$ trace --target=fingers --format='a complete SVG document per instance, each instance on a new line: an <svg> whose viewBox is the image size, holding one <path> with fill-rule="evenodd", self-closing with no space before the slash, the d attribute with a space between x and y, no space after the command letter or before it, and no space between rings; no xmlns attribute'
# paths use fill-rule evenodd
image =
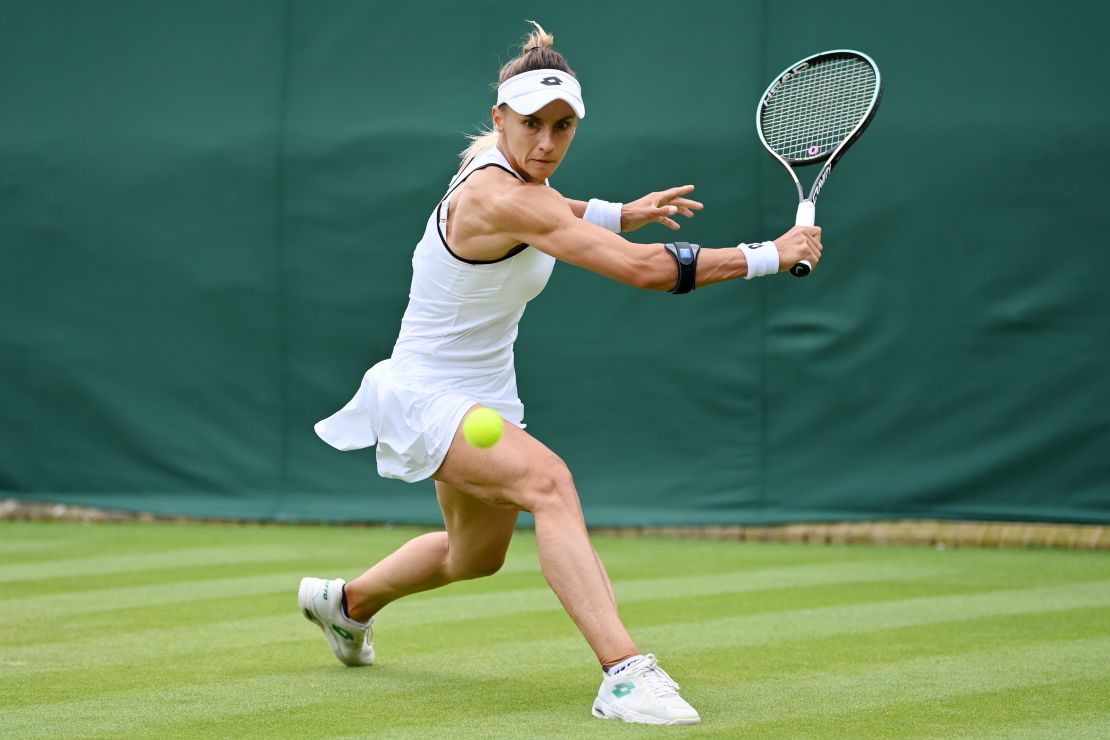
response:
<svg viewBox="0 0 1110 740"><path fill-rule="evenodd" d="M672 201L672 204L681 207L694 210L700 210L704 209L704 204L700 202L689 199L680 198Z"/></svg>
<svg viewBox="0 0 1110 740"><path fill-rule="evenodd" d="M670 204L675 206L681 214L688 218L693 218L693 210L700 210L704 209L704 205L700 202L686 199L676 199Z"/></svg>
<svg viewBox="0 0 1110 740"><path fill-rule="evenodd" d="M651 216L651 220L661 224L673 230L679 230L681 226L670 217L676 213L678 209L672 206L666 206L656 210L656 213Z"/></svg>
<svg viewBox="0 0 1110 740"><path fill-rule="evenodd" d="M689 193L695 189L694 185L690 184L688 185L674 187L659 193L660 198L664 200L670 200Z"/></svg>
<svg viewBox="0 0 1110 740"><path fill-rule="evenodd" d="M680 215L686 218L692 218L696 211L704 210L704 204L698 201L683 197L694 190L695 186L691 184L672 188L662 191L651 193L626 206L624 215L629 221L624 230L633 230L647 223L657 222L672 230L681 229L680 225L672 218Z"/></svg>
<svg viewBox="0 0 1110 740"><path fill-rule="evenodd" d="M780 260L781 270L786 270L803 260L809 261L814 270L822 257L823 249L821 238L822 231L820 227L812 226L795 226L775 242L780 254Z"/></svg>
<svg viewBox="0 0 1110 740"><path fill-rule="evenodd" d="M682 198L675 198L668 201L664 199L659 201L659 205L667 204L677 206L677 207L689 210L700 210L704 209L704 205L701 202L690 199Z"/></svg>
<svg viewBox="0 0 1110 740"><path fill-rule="evenodd" d="M705 205L692 199L680 197L694 190L695 185L685 185L652 194L656 206L671 204L696 210L701 210Z"/></svg>
<svg viewBox="0 0 1110 740"><path fill-rule="evenodd" d="M822 256L823 247L818 236L807 233L804 236L809 253L808 259L811 263L812 267L816 267Z"/></svg>
<svg viewBox="0 0 1110 740"><path fill-rule="evenodd" d="M654 215L671 216L676 214L680 214L688 218L692 218L694 214L690 208L682 205L672 204L656 207ZM697 208L701 209L701 204L697 204Z"/></svg>
<svg viewBox="0 0 1110 740"><path fill-rule="evenodd" d="M813 238L820 242L822 231L821 227L817 226L803 226L799 225L793 227L783 235L783 238L787 237L803 239L808 238Z"/></svg>

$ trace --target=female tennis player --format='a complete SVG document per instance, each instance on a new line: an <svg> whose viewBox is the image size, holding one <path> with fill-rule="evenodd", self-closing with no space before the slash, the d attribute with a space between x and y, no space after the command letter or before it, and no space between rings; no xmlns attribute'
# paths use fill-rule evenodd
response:
<svg viewBox="0 0 1110 740"><path fill-rule="evenodd" d="M701 720L653 655L643 654L622 623L607 572L589 539L575 485L565 463L523 428L523 407L517 393L512 349L525 304L543 289L557 259L641 288L679 293L726 280L775 274L805 258L816 266L822 253L819 228L797 226L775 241L706 250L692 244L632 243L618 235L654 222L678 230L674 216L692 217L703 205L688 198L692 184L652 193L630 204L568 200L547 183L565 156L585 111L579 82L564 57L553 49L553 38L536 25L517 56L502 67L490 132L474 139L415 250L410 298L392 356L368 370L357 393L344 408L315 426L320 437L341 451L375 446L379 474L412 482L433 478L446 529L415 538L353 580L304 578L298 593L303 615L320 626L337 658L347 665L370 665L374 659L371 625L378 611L395 599L456 581L491 575L501 567L521 509L533 513L542 573L598 658L605 673L592 709L595 716L649 724L692 724ZM484 405L508 420L503 438L487 450L470 446L460 432L466 414Z"/></svg>

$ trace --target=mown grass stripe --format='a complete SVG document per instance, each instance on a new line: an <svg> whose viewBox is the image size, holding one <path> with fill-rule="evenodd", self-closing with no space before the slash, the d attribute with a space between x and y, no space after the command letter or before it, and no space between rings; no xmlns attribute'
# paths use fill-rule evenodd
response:
<svg viewBox="0 0 1110 740"><path fill-rule="evenodd" d="M1046 738L1066 738L1070 740L1106 740L1110 735L1110 712L1103 712L1090 717L1080 718L1055 717L1050 719L1037 719L1019 723L1006 723L995 731L986 731L980 730L974 734L960 734L949 736L957 738L965 737L980 740L1042 740Z"/></svg>
<svg viewBox="0 0 1110 740"><path fill-rule="evenodd" d="M675 577L622 579L613 584L619 603L628 604L664 598L668 599L799 588L831 584L844 584L922 578L934 573L931 569L898 567L873 562L869 563L837 563ZM549 588L534 588L500 592L446 596L423 594L390 605L387 619L410 625L457 619L470 619L508 615L537 611L558 611L563 608Z"/></svg>
<svg viewBox="0 0 1110 740"><path fill-rule="evenodd" d="M736 647L773 642L788 634L790 639L805 639L836 634L862 634L878 630L969 620L1016 614L1034 614L1081 609L1110 607L1110 580L1086 583L1013 590L1003 590L967 595L927 597L784 611L731 618L691 622L689 630L676 630L673 625L650 626L636 630L639 641L649 644L653 641L668 645L668 650L697 650L709 635L723 635L714 641L715 647Z"/></svg>
<svg viewBox="0 0 1110 740"><path fill-rule="evenodd" d="M0 611L7 600L26 600L27 584L34 584L33 594L36 600L56 597L69 598L84 598L83 594L94 596L109 589L154 588L156 583L142 583L132 586L83 587L84 583L150 573L151 580L172 578L176 583L184 585L195 571L198 581L206 579L214 568L233 573L247 567L274 564L286 567L306 561L300 550L266 551L249 545L238 548L208 548L179 552L177 556L140 554L103 556L99 564L87 562L79 566L75 565L79 559L53 560L14 565L0 564ZM304 575L319 572L324 577L338 577L341 571L350 578L361 572L356 568L327 565L321 568L315 565L321 561L320 552L314 552L311 567L300 566L296 574L298 579ZM505 574L540 573L538 563L534 557L509 558L500 571ZM333 554L334 561L349 560L348 554ZM82 587L75 589L72 584L81 578Z"/></svg>
<svg viewBox="0 0 1110 740"><path fill-rule="evenodd" d="M39 562L6 564L0 568L0 582L10 583L37 579L66 578L77 576L100 576L108 574L150 570L242 563L260 563L287 560L296 554L287 547L272 545L243 545L172 549L166 549L154 552L131 553L67 558Z"/></svg>
<svg viewBox="0 0 1110 740"><path fill-rule="evenodd" d="M927 732L930 737L1009 737L1003 730L1012 727L1019 731L1024 726L1039 726L1047 731L1041 737L1068 737L1067 728L1071 721L1085 718L1089 721L1107 711L1105 697L1100 701L1090 689L1091 676L1020 687L989 688L960 696L946 696L930 700L913 700L843 713L832 713L759 724L759 737L874 737L878 735L901 737L920 737ZM972 647L950 651L950 655L962 652L980 652L983 646L982 642ZM989 677L983 676L980 681L989 686ZM1047 636L1044 643L1051 643L1055 638ZM1046 730L1055 727L1055 733Z"/></svg>
<svg viewBox="0 0 1110 740"><path fill-rule="evenodd" d="M31 599L16 597L0 599L0 625L23 623L33 620L49 622L53 619L69 621L82 616L103 611L120 611L132 608L154 608L193 602L200 599L214 599L240 596L245 597L296 590L301 574L298 570L263 575L199 580L175 583L107 588L35 597Z"/></svg>
<svg viewBox="0 0 1110 740"><path fill-rule="evenodd" d="M67 544L64 540L48 539L24 540L19 539L15 540L0 540L0 553L9 556L30 553L46 552L59 549ZM14 562L16 558L5 557L6 562ZM5 569L7 565L0 565L0 570Z"/></svg>
<svg viewBox="0 0 1110 740"><path fill-rule="evenodd" d="M6 730L14 735L34 735L46 728L64 727L70 736L82 736L141 731L159 720L176 722L185 720L264 712L305 703L317 699L315 693L321 682L309 680L309 675L283 674L254 677L246 680L214 682L196 685L159 688L108 695L93 695L89 699L5 709L3 719ZM340 682L331 681L331 691L345 691Z"/></svg>

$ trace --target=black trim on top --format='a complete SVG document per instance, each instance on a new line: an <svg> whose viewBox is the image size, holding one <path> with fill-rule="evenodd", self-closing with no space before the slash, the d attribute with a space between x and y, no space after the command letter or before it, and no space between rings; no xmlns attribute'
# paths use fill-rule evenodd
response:
<svg viewBox="0 0 1110 740"><path fill-rule="evenodd" d="M516 172L497 163L488 163L474 169L453 186L439 203L436 210L436 229L443 245L450 255L459 261L469 264L475 265L494 264L512 258L526 249L531 245L522 243L515 246L506 254L499 258L491 260L472 260L461 257L452 251L446 240L444 231L440 227L440 218L443 202L449 198L469 177L479 170L494 167L504 170L523 182L523 178Z"/></svg>

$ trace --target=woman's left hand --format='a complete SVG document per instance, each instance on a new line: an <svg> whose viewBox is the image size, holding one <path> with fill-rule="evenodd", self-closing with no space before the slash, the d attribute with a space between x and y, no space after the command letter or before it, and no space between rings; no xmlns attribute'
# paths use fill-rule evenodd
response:
<svg viewBox="0 0 1110 740"><path fill-rule="evenodd" d="M650 193L633 202L624 204L621 213L621 232L634 231L649 223L658 222L673 230L680 230L680 225L670 217L680 214L688 218L694 217L693 211L704 209L703 203L682 197L696 189L694 185L686 185L658 192Z"/></svg>

